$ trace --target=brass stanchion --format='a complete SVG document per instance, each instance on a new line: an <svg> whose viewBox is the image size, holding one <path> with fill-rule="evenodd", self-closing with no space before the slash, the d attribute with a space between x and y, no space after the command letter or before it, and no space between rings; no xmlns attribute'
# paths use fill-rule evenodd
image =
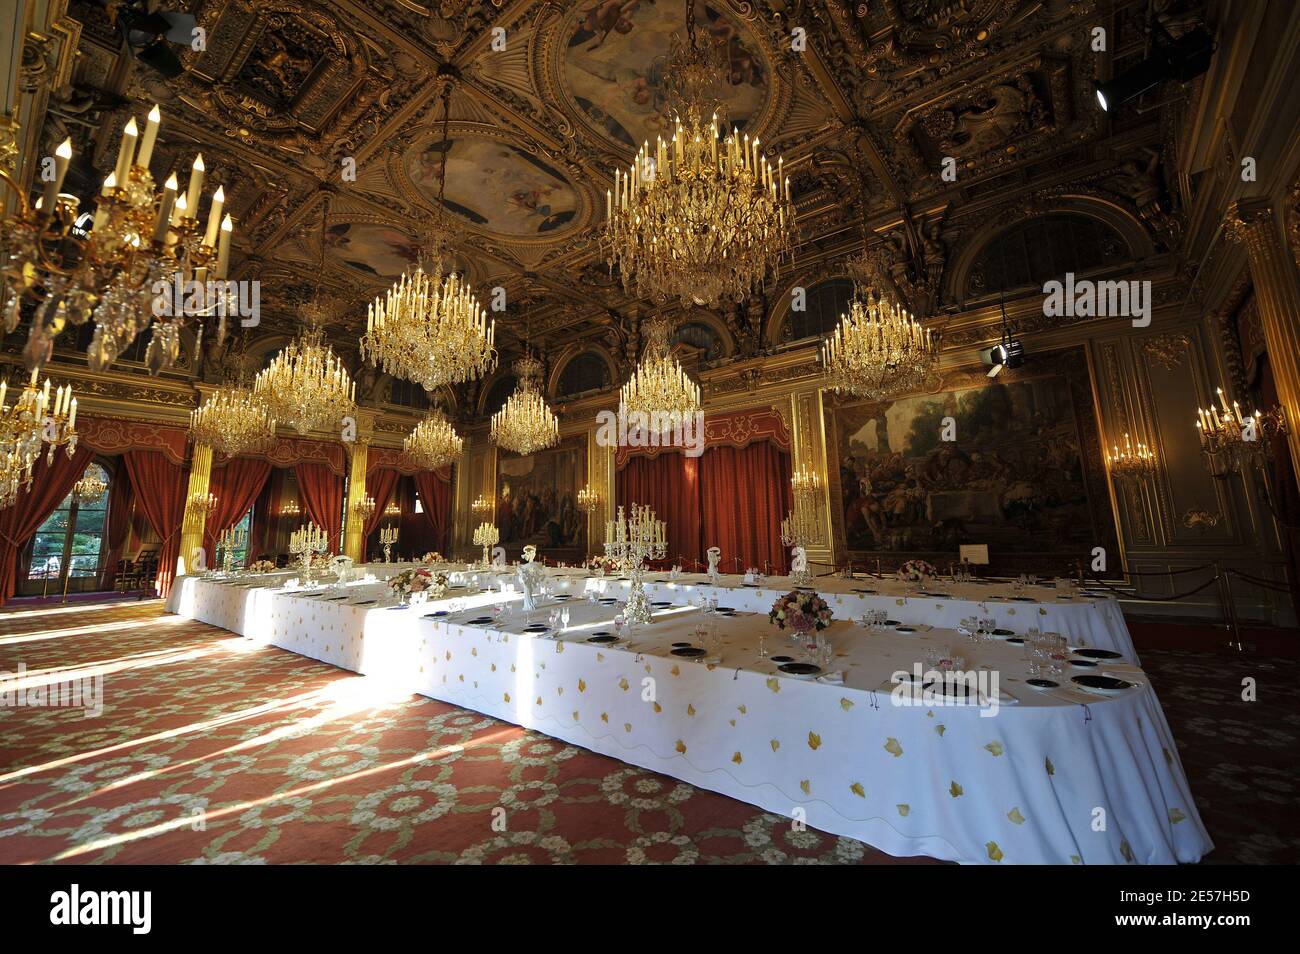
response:
<svg viewBox="0 0 1300 954"><path fill-rule="evenodd" d="M1225 629L1229 629L1233 637L1229 642L1228 646L1233 646L1235 641L1235 647L1239 652L1243 650L1230 584L1222 568L1220 561L1216 560L1214 566L1224 620Z"/></svg>

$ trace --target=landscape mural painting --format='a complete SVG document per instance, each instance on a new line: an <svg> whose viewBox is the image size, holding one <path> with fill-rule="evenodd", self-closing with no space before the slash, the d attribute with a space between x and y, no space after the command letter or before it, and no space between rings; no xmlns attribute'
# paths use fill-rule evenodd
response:
<svg viewBox="0 0 1300 954"><path fill-rule="evenodd" d="M586 482L586 453L585 438L567 438L557 447L522 457L502 455L498 459L496 523L501 535L501 543L510 547L511 553L527 544L535 544L543 556L556 557L555 550L582 550L585 515L577 508L577 492Z"/></svg>
<svg viewBox="0 0 1300 954"><path fill-rule="evenodd" d="M978 373L933 394L907 396L892 401L846 404L833 410L831 431L839 473L839 493L845 543L851 556L859 560L871 554L932 554L946 564L957 559L960 544L988 544L991 562L1042 574L1062 572L1098 545L1115 546L1114 528L1099 462L1083 450L1099 446L1088 396L1063 374L1047 373L991 382ZM1029 555L1066 557L1037 564L1014 558ZM942 440L947 417L955 440Z"/></svg>

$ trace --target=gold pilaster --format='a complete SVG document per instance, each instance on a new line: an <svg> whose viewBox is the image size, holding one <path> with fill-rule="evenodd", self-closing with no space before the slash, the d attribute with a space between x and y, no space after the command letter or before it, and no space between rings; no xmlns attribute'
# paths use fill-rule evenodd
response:
<svg viewBox="0 0 1300 954"><path fill-rule="evenodd" d="M1237 199L1229 208L1226 225L1229 238L1242 243L1247 253L1257 307L1277 390L1289 424L1288 442L1293 461L1300 462L1300 287L1295 263L1285 245L1279 221L1270 202L1262 198Z"/></svg>
<svg viewBox="0 0 1300 954"><path fill-rule="evenodd" d="M820 491L817 501L817 537L807 549L809 562L824 565L814 568L823 572L835 564L836 554L831 524L830 477L827 464L823 400L823 392L819 386L794 392L790 397L793 450L792 471L804 470L814 473L819 481Z"/></svg>
<svg viewBox="0 0 1300 954"><path fill-rule="evenodd" d="M349 445L350 451L350 470L344 520L343 554L349 557L356 563L363 562L365 555L364 521L355 508L366 494L366 479L369 442L359 439Z"/></svg>
<svg viewBox="0 0 1300 954"><path fill-rule="evenodd" d="M205 499L209 492L213 452L209 445L195 444L192 456L178 559L178 575L188 575L208 568L203 550L203 539L207 513L203 507L194 506L192 502Z"/></svg>

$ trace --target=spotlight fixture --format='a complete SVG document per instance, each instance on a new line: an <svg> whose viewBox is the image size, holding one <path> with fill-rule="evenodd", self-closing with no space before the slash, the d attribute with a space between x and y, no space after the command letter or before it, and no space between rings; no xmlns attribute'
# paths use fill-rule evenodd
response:
<svg viewBox="0 0 1300 954"><path fill-rule="evenodd" d="M1137 65L1107 81L1094 83L1094 90L1100 108L1108 112L1145 93L1166 80L1185 82L1208 71L1215 48L1213 37L1202 27L1197 26L1177 38L1172 37L1162 24L1155 23L1152 52Z"/></svg>
<svg viewBox="0 0 1300 954"><path fill-rule="evenodd" d="M998 344L981 352L982 362L992 366L986 376L993 379L1005 368L1015 369L1023 365L1028 357L1022 342L1013 336L1005 308L1004 298L1001 302L1002 330L1001 340Z"/></svg>
<svg viewBox="0 0 1300 954"><path fill-rule="evenodd" d="M159 11L149 9L150 5L140 0L128 4L108 3L107 8L133 55L142 63L169 79L177 77L185 70L177 53L172 49L172 45L188 46L192 43L197 21L195 16L187 12Z"/></svg>

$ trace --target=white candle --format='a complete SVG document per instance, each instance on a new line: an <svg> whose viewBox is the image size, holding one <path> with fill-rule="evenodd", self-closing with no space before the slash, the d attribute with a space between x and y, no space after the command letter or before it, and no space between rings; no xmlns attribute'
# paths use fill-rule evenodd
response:
<svg viewBox="0 0 1300 954"><path fill-rule="evenodd" d="M172 215L172 226L179 226L183 219L187 218L188 212L188 200L186 194L179 194L175 200Z"/></svg>
<svg viewBox="0 0 1300 954"><path fill-rule="evenodd" d="M138 133L134 116L128 120L124 129L115 170L117 182L125 185L129 180L129 173L133 160Z"/></svg>
<svg viewBox="0 0 1300 954"><path fill-rule="evenodd" d="M233 228L233 221L230 215L226 214L222 221L218 247L217 278L223 280L227 278L230 252L230 246Z"/></svg>
<svg viewBox="0 0 1300 954"><path fill-rule="evenodd" d="M55 152L55 160L54 177L45 183L44 190L41 201L42 210L49 215L53 215L57 204L56 199L65 177L72 154L72 148L70 138L63 141Z"/></svg>
<svg viewBox="0 0 1300 954"><path fill-rule="evenodd" d="M210 248L214 246L220 226L222 209L224 204L224 188L219 186L211 201L207 225L203 241L203 245Z"/></svg>
<svg viewBox="0 0 1300 954"><path fill-rule="evenodd" d="M186 210L189 215L196 216L204 178L205 167L201 153L196 155L193 165L186 197Z"/></svg>
<svg viewBox="0 0 1300 954"><path fill-rule="evenodd" d="M74 428L76 419L77 409L77 400L74 396L71 400L70 412L68 422L68 428Z"/></svg>
<svg viewBox="0 0 1300 954"><path fill-rule="evenodd" d="M135 164L141 168L148 169L151 159L159 127L161 116L160 108L156 103L148 115L146 125Z"/></svg>
<svg viewBox="0 0 1300 954"><path fill-rule="evenodd" d="M154 242L163 242L169 229L177 198L178 182L174 172L165 183L163 195L160 204L153 237Z"/></svg>

